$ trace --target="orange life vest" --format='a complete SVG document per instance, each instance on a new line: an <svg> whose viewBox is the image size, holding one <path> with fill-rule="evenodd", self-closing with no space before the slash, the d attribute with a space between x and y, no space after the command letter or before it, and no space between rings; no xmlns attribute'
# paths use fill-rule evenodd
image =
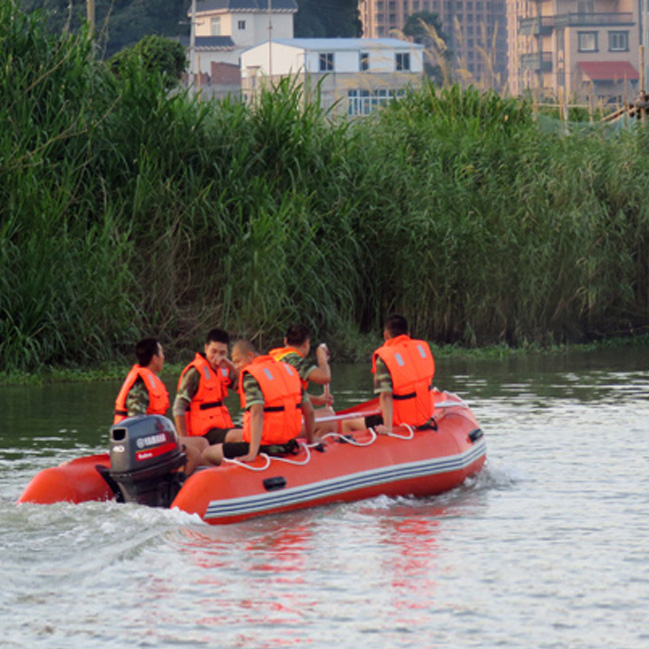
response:
<svg viewBox="0 0 649 649"><path fill-rule="evenodd" d="M277 444L283 444L298 436L301 429L302 419L300 406L302 399L302 386L296 369L285 363L276 361L269 355L256 357L240 374L240 395L242 408L246 409L246 400L243 388L243 379L245 374L249 373L257 380L264 397L264 414L261 445ZM251 442L251 411L245 410L243 420L243 441Z"/></svg>
<svg viewBox="0 0 649 649"><path fill-rule="evenodd" d="M184 376L190 368L194 368L199 372L200 377L198 390L191 401L185 415L186 432L188 436L203 436L212 428L228 429L233 427L233 423L224 400L228 395L227 385L229 378L229 370L221 367L215 372L205 357L197 353L194 359L183 371L179 379L178 388L179 390Z"/></svg>
<svg viewBox="0 0 649 649"><path fill-rule="evenodd" d="M302 354L294 347L287 347L271 349L268 353L274 360L279 361L283 361L284 358L290 354L296 354L302 358ZM302 385L305 390L308 388L308 381L300 378Z"/></svg>
<svg viewBox="0 0 649 649"><path fill-rule="evenodd" d="M117 424L128 417L128 412L126 406L126 400L129 392L138 378L143 380L149 396L149 403L146 414L153 414L164 415L168 409L170 404L167 390L162 381L149 369L138 365L134 365L128 374L122 386L115 402L114 420L112 424Z"/></svg>
<svg viewBox="0 0 649 649"><path fill-rule="evenodd" d="M385 342L383 346L376 350L373 355L372 371L376 372L376 358L380 357L386 365L390 373L393 386L393 425L408 424L414 426L422 426L430 420L434 413L434 404L432 392L432 384L435 368L434 360L428 343L422 340L412 339L406 335L400 335Z"/></svg>

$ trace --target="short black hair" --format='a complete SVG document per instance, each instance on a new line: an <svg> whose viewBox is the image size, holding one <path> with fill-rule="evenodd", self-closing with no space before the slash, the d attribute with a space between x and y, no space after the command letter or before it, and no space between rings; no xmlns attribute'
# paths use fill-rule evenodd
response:
<svg viewBox="0 0 649 649"><path fill-rule="evenodd" d="M285 335L286 343L292 346L299 346L305 343L310 337L310 332L307 326L300 323L289 325Z"/></svg>
<svg viewBox="0 0 649 649"><path fill-rule="evenodd" d="M138 360L138 364L142 367L147 367L151 362L153 356L158 354L160 343L156 338L147 338L138 342L135 348L136 356Z"/></svg>
<svg viewBox="0 0 649 649"><path fill-rule="evenodd" d="M399 314L392 314L386 319L384 327L388 332L391 337L407 334L409 333L409 327L407 319L403 316Z"/></svg>
<svg viewBox="0 0 649 649"><path fill-rule="evenodd" d="M228 345L230 344L230 338L227 332L223 330L218 328L214 328L207 333L206 340L206 344L208 345L212 342L219 342Z"/></svg>

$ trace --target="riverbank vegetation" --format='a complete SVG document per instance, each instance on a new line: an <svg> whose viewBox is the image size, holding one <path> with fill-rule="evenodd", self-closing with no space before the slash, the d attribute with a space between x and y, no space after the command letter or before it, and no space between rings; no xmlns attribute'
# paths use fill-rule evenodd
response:
<svg viewBox="0 0 649 649"><path fill-rule="evenodd" d="M33 16L23 16L9 2L0 4L0 369L28 372L46 366L88 367L122 358L142 335L157 335L174 356L196 347L211 326L224 326L234 334L250 336L263 348L278 342L288 322L305 320L341 359L355 360L388 311L401 311L411 320L413 333L440 345L520 347L582 342L644 331L649 323L649 216L645 198L649 177L647 129L612 130L601 127L568 134L543 131L534 122L531 106L524 101L456 87L440 91L429 85L364 121L333 120L316 105L303 106L300 90L287 81L252 107L233 100L203 103L183 91L168 92L169 79L132 64L117 77L96 57L92 42L85 35L52 37Z"/></svg>

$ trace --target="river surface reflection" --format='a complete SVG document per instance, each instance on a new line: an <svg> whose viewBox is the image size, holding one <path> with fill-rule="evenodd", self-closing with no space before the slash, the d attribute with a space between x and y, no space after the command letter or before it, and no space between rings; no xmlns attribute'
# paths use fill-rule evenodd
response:
<svg viewBox="0 0 649 649"><path fill-rule="evenodd" d="M439 361L436 386L454 391L470 403L486 434L489 462L481 474L453 492L425 500L378 498L213 528L180 512L106 503L15 506L15 500L36 471L76 456L105 451L112 404L119 385L110 383L0 387L0 405L5 418L0 445L0 622L3 648L262 647L296 646L388 649L403 647L609 648L638 649L649 646L649 544L649 455L646 444L649 412L649 348L499 360ZM339 409L372 395L368 367L334 366L333 390ZM165 377L171 387L177 377Z"/></svg>

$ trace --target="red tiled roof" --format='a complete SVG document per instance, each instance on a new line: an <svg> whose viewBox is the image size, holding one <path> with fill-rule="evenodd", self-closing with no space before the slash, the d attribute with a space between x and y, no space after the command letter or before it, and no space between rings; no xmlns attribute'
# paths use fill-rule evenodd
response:
<svg viewBox="0 0 649 649"><path fill-rule="evenodd" d="M584 73L593 81L620 81L625 80L634 81L639 79L639 73L631 63L624 61L604 61L600 62L579 62L578 64Z"/></svg>

